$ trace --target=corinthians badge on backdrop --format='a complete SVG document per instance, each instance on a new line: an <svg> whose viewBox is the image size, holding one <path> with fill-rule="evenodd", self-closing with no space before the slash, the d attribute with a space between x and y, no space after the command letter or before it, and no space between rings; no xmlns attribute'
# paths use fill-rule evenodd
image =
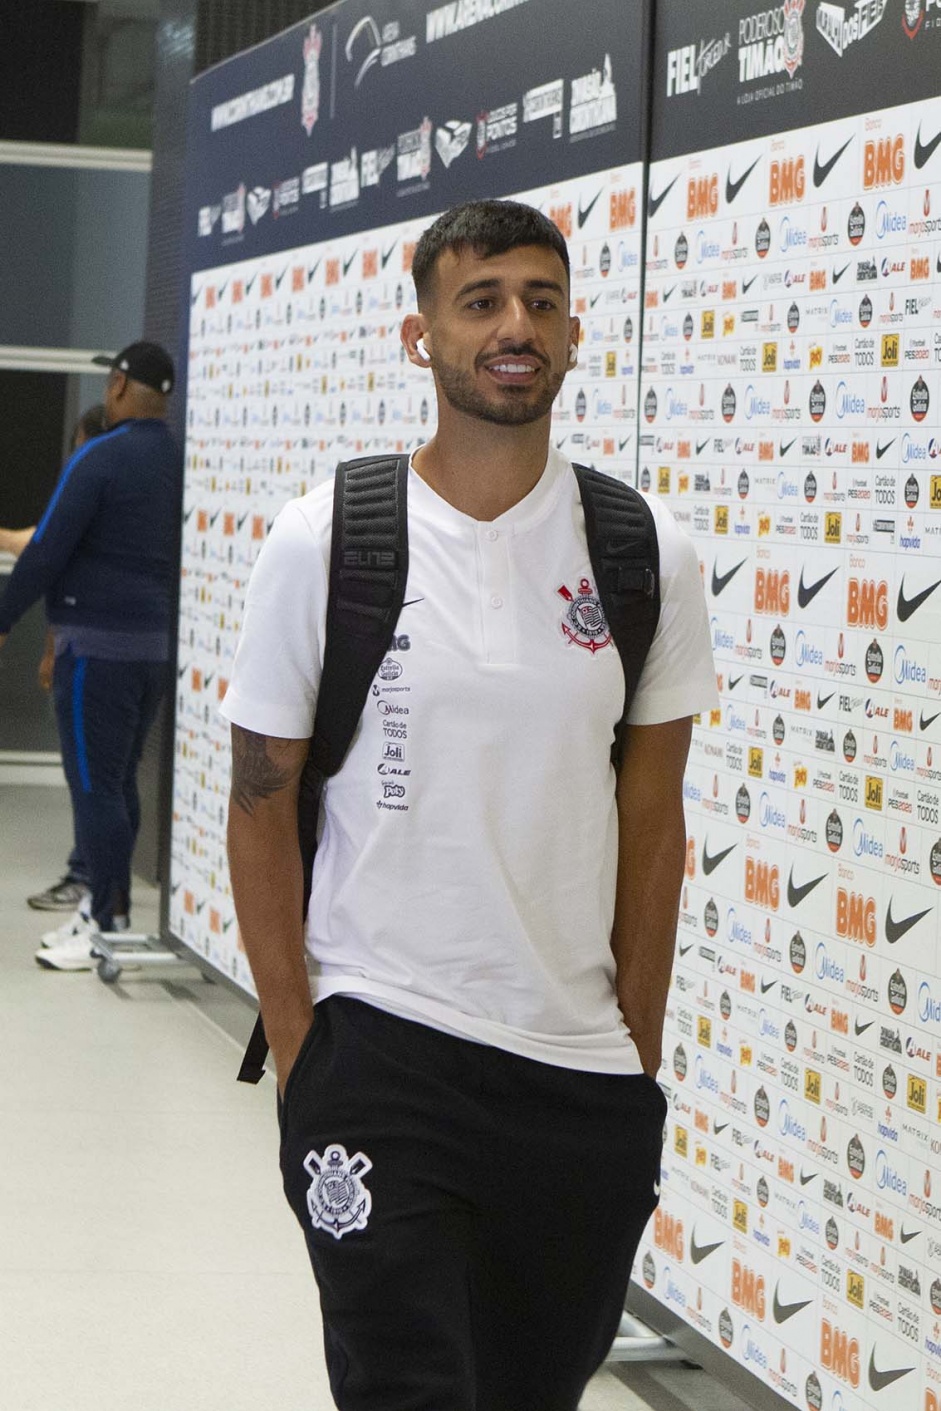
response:
<svg viewBox="0 0 941 1411"><path fill-rule="evenodd" d="M320 99L320 86L319 63L322 46L322 36L316 24L311 24L309 31L303 42L303 54L305 67L301 103L301 121L309 137L318 119Z"/></svg>
<svg viewBox="0 0 941 1411"><path fill-rule="evenodd" d="M579 583L577 595L564 585L557 590L568 605L563 614L561 625L563 633L569 641L594 653L607 646L612 640L601 601L595 593L589 580L583 577Z"/></svg>
<svg viewBox="0 0 941 1411"><path fill-rule="evenodd" d="M370 1192L364 1187L361 1179L372 1167L372 1162L360 1151L350 1158L342 1144L335 1144L326 1148L322 1157L313 1149L304 1160L304 1167L313 1179L307 1194L307 1205L314 1227L329 1232L338 1240L345 1234L353 1230L366 1228L372 1201Z"/></svg>

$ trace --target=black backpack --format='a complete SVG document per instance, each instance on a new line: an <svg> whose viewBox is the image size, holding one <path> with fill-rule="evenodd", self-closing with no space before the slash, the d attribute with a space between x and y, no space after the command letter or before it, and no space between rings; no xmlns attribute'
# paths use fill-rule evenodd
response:
<svg viewBox="0 0 941 1411"><path fill-rule="evenodd" d="M325 780L338 772L350 747L373 681L390 645L403 603L408 572L407 488L409 459L406 454L341 462L336 472L324 659L313 734L299 789L298 826L304 880L303 915L308 911L321 793ZM626 683L624 713L615 733L614 758L618 757L624 725L660 615L659 548L652 512L641 495L625 483L586 467L574 465L585 515L590 562L608 626L621 658ZM237 1080L257 1084L263 1075L268 1045L259 1014Z"/></svg>

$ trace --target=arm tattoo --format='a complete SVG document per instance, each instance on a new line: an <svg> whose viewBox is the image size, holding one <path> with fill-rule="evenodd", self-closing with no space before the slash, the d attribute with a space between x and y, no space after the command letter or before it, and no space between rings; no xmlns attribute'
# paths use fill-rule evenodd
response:
<svg viewBox="0 0 941 1411"><path fill-rule="evenodd" d="M250 816L254 815L255 801L267 799L287 786L292 780L292 771L282 768L268 753L268 737L240 727L234 727L232 731L232 769L231 792L232 801Z"/></svg>

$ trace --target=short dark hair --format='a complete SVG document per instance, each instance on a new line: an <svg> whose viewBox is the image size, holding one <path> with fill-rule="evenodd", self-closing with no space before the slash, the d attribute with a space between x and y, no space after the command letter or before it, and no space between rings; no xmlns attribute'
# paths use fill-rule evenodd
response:
<svg viewBox="0 0 941 1411"><path fill-rule="evenodd" d="M470 247L480 258L489 258L523 246L548 247L558 255L569 279L570 265L566 241L556 225L535 208L514 201L496 200L480 200L453 207L437 219L421 236L413 256L412 273L419 305L431 297L434 272L439 257L446 249L459 253Z"/></svg>
<svg viewBox="0 0 941 1411"><path fill-rule="evenodd" d="M71 440L71 451L75 450L79 437L83 436L86 441L102 434L107 429L105 419L105 410L103 404L96 404L85 411L79 418L73 430Z"/></svg>

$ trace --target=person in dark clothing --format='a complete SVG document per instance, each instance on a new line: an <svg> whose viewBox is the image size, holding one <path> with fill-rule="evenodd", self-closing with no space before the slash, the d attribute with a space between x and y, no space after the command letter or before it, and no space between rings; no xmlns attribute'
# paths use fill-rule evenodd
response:
<svg viewBox="0 0 941 1411"><path fill-rule="evenodd" d="M28 905L35 910L72 912L79 907L89 892L87 871L76 840L68 857L66 872L59 881L27 898ZM104 405L96 403L80 416L72 432L69 449L70 457L93 437L100 435L106 430ZM43 654L38 667L38 680L40 688L47 694L52 691L55 659L55 635L51 628L46 633ZM18 558L34 536L36 525L20 530L0 528L0 551Z"/></svg>
<svg viewBox="0 0 941 1411"><path fill-rule="evenodd" d="M146 735L155 716L164 688L169 653L171 590L182 480L182 457L165 423L167 400L175 382L172 360L158 344L139 342L100 362L110 367L104 401L107 432L80 448L67 462L36 531L17 562L0 606L0 646L25 610L43 594L56 645L53 690L66 774L75 812L78 846L89 873L90 899L60 931L48 933L35 958L47 969L91 969L95 934L113 929L115 915L127 917L130 905L130 865L140 817L136 773Z"/></svg>

